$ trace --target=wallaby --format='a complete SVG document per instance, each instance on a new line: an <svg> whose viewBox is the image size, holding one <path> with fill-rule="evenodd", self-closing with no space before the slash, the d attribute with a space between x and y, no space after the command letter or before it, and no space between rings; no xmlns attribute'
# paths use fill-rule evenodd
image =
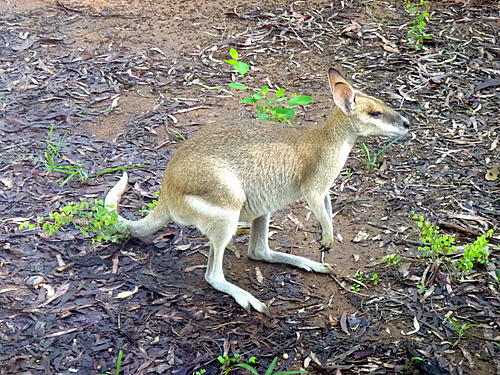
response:
<svg viewBox="0 0 500 375"><path fill-rule="evenodd" d="M367 136L402 136L408 132L409 121L379 100L353 89L337 70L330 68L327 74L336 106L321 125L301 127L258 120L241 120L216 124L205 127L179 147L166 168L161 186L158 204L149 215L137 221L132 221L119 217L133 237L145 237L157 231L170 221L183 225L194 225L210 240L210 248L205 278L214 288L230 295L245 309L250 310L250 306L262 313L269 315L268 307L248 292L227 281L223 272L223 252L236 231L239 220L251 222L251 232L248 251L248 258L269 262L289 264L306 270L322 273L334 273L331 265L313 261L303 257L270 250L268 243L268 228L271 214L276 210L303 197L321 225L322 235L321 245L331 249L333 239L332 212L329 189L344 165L357 138ZM116 208L127 184L127 176L125 173L118 183L106 195L105 204Z"/></svg>

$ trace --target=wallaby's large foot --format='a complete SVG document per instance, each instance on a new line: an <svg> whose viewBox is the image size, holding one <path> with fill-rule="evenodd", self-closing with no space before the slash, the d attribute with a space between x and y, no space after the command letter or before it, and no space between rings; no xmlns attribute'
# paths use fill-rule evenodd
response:
<svg viewBox="0 0 500 375"><path fill-rule="evenodd" d="M223 279L224 280L207 280L214 288L220 291L228 294L232 296L238 304L242 307L248 312L250 312L251 307L267 316L272 316L267 306L256 298L250 293Z"/></svg>
<svg viewBox="0 0 500 375"><path fill-rule="evenodd" d="M268 249L262 249L255 251L250 251L248 256L252 259L273 263L281 263L291 265L305 270L311 272L323 273L328 274L334 274L334 269L330 264L322 263L313 261L304 257L279 252Z"/></svg>

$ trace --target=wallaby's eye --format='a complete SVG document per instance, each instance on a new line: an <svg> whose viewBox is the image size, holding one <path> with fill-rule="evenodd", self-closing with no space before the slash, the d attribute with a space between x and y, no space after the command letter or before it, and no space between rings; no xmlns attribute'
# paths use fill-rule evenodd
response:
<svg viewBox="0 0 500 375"><path fill-rule="evenodd" d="M369 115L372 117L377 118L381 116L383 114L380 112L369 112Z"/></svg>

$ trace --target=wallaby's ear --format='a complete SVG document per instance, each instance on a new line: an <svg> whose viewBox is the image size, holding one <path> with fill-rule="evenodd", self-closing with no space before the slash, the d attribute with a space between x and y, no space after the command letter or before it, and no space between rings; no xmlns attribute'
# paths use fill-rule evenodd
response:
<svg viewBox="0 0 500 375"><path fill-rule="evenodd" d="M354 101L355 94L354 90L350 85L343 77L340 72L333 68L329 68L328 75L329 81L335 104L346 114L350 114L354 107L355 102Z"/></svg>

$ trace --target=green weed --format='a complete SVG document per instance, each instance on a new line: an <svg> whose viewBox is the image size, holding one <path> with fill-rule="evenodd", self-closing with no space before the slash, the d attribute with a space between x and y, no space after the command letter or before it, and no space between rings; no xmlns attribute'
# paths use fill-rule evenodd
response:
<svg viewBox="0 0 500 375"><path fill-rule="evenodd" d="M237 50L233 48L231 48L229 52L230 52L231 59L225 60L223 61L233 66L238 73L242 76L246 76L244 75L250 70L250 66L246 63L239 61L239 54Z"/></svg>
<svg viewBox="0 0 500 375"><path fill-rule="evenodd" d="M424 245L418 247L419 250L425 252L425 256L430 257L435 260L445 255L453 254L457 252L457 248L454 244L456 238L452 235L441 234L439 227L434 225L429 222L422 216L412 214L412 218L417 221L417 225L420 229L420 240ZM484 265L488 264L490 252L488 246L489 243L488 238L493 237L494 229L490 229L485 234L481 235L473 242L464 246L464 252L462 256L455 264L458 269L465 272L473 269L476 264Z"/></svg>
<svg viewBox="0 0 500 375"><path fill-rule="evenodd" d="M464 249L464 253L458 264L459 269L463 271L467 271L473 269L475 264L479 264L486 265L488 262L490 251L488 247L488 238L492 238L494 230L490 229L489 231L482 235L478 237L473 243L465 245Z"/></svg>
<svg viewBox="0 0 500 375"><path fill-rule="evenodd" d="M248 371L251 375L259 375L259 373L254 366L258 363L256 357L252 357L245 359L240 355L236 353L231 356L226 355L224 356L220 356L217 358L221 366L221 374L226 375L234 371L241 369ZM263 375L283 375L304 374L309 373L306 371L279 371L275 372L276 366L277 366L278 358L275 357L270 364ZM207 371L203 369L194 373L194 375L202 375Z"/></svg>
<svg viewBox="0 0 500 375"><path fill-rule="evenodd" d="M114 374L116 375L120 375L121 371L122 362L123 356L123 350L120 350L118 353L115 364L115 369ZM101 373L97 375L109 375L106 373Z"/></svg>
<svg viewBox="0 0 500 375"><path fill-rule="evenodd" d="M145 216L149 214L156 206L158 203L158 199L154 199L150 202L148 204L147 202L145 206L141 208L140 213L141 215ZM158 196L160 195L160 191L158 191L154 193L157 197Z"/></svg>
<svg viewBox="0 0 500 375"><path fill-rule="evenodd" d="M80 203L71 202L57 211L51 212L48 217L37 217L37 225L26 221L19 226L19 230L26 229L32 230L39 229L49 236L54 235L58 231L66 227L72 227L78 229L83 236L87 238L91 238L93 242L117 242L127 237L124 225L118 221L118 213L114 210L104 207L104 202L101 200L88 201L82 198Z"/></svg>
<svg viewBox="0 0 500 375"><path fill-rule="evenodd" d="M468 329L478 326L476 324L468 323L459 324L456 320L450 317L447 317L448 321L450 322L453 327L454 332L456 336L456 339L452 345L452 347L455 347L461 340L465 334Z"/></svg>
<svg viewBox="0 0 500 375"><path fill-rule="evenodd" d="M365 143L361 143L361 148L363 152L365 164L368 170L379 168L380 164L380 159L384 152L388 150L395 142L396 141L392 141L387 144L380 149L380 150L375 153L372 152Z"/></svg>
<svg viewBox="0 0 500 375"><path fill-rule="evenodd" d="M366 286L366 282L370 282L374 285L378 285L380 282L380 278L378 274L376 273L369 274L365 273L362 271L358 270L353 277L354 279L359 281L359 283L355 282L353 282L350 289L355 292L359 292L363 286Z"/></svg>
<svg viewBox="0 0 500 375"><path fill-rule="evenodd" d="M427 293L427 289L424 284L419 284L417 285L418 293L423 295L423 293L424 295L426 291Z"/></svg>
<svg viewBox="0 0 500 375"><path fill-rule="evenodd" d="M420 229L420 241L425 245L417 247L419 251L425 252L425 255L435 259L441 256L456 252L458 250L454 244L455 242L455 237L440 233L440 228L430 223L422 216L412 215L412 218L417 221L417 225Z"/></svg>
<svg viewBox="0 0 500 375"><path fill-rule="evenodd" d="M51 173L57 173L66 176L62 181L60 185L64 185L73 179L76 178L82 182L85 182L93 178L106 174L126 169L145 168L144 166L119 167L107 169L93 173L87 169L79 165L69 162L63 162L62 145L64 141L62 138L56 138L54 135L54 126L51 126L47 134L45 141L45 148L42 162L46 170Z"/></svg>
<svg viewBox="0 0 500 375"><path fill-rule="evenodd" d="M401 259L401 258L399 255L395 254L391 254L383 257L383 261L388 265L396 265L400 263Z"/></svg>
<svg viewBox="0 0 500 375"><path fill-rule="evenodd" d="M229 82L228 87L238 90L247 90L253 93L239 101L243 104L254 104L256 111L256 117L262 120L268 120L272 121L290 123L292 118L296 116L296 111L293 107L310 104L312 100L311 96L293 94L289 97L285 95L286 91L283 87L275 91L273 96L268 86L266 85L259 89L253 89L246 85L238 82ZM249 65L240 61L238 52L231 47L230 52L232 59L224 61L233 66L243 79L249 70Z"/></svg>
<svg viewBox="0 0 500 375"><path fill-rule="evenodd" d="M406 10L410 15L412 17L408 23L409 29L407 33L408 37L408 44L413 45L416 51L422 49L423 44L425 40L431 39L431 37L426 33L425 29L429 20L432 17L428 11L429 9L428 0L418 0L418 2L414 2L409 0L405 0L404 5Z"/></svg>

